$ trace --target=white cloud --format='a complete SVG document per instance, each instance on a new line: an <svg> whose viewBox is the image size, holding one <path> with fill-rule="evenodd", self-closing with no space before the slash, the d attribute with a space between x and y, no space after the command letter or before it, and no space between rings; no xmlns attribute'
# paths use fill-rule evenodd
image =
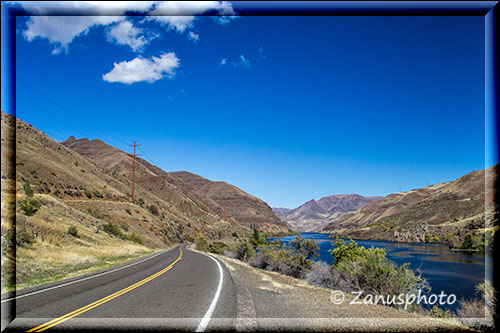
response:
<svg viewBox="0 0 500 333"><path fill-rule="evenodd" d="M58 53L62 50L68 51L68 46L76 36L87 34L91 27L101 25L106 25L123 20L125 17L113 16L34 16L29 19L27 23L27 28L23 33L24 37L29 41L31 41L38 37L41 38L47 38L49 42L55 44L54 47L53 53Z"/></svg>
<svg viewBox="0 0 500 333"><path fill-rule="evenodd" d="M29 42L38 37L48 39L50 43L54 44L53 54L59 53L63 50L68 51L68 45L78 36L87 34L90 28L101 25L104 26L124 20L123 14L128 11L147 12L152 7L155 2L150 1L146 2L124 1L119 2L109 1L36 1L32 2L28 1L19 2L22 6L29 14L38 15L29 17L27 24L27 29L22 33ZM75 16L64 16L60 14L72 14ZM83 14L86 16L78 16L78 14Z"/></svg>
<svg viewBox="0 0 500 333"><path fill-rule="evenodd" d="M200 37L199 34L193 33L195 32L190 31L188 34L188 38L191 40L195 41L195 42L199 41Z"/></svg>
<svg viewBox="0 0 500 333"><path fill-rule="evenodd" d="M27 27L23 34L27 40L31 41L38 37L48 39L54 46L53 53L57 54L63 50L68 51L68 45L78 36L87 34L90 28L101 25L105 26L125 20L124 14L131 11L151 15L149 19L168 25L168 29L172 29L182 32L192 27L196 15L212 11L219 16L215 19L221 23L230 21L236 15L230 2L222 1L103 1L18 1L29 15L36 15L28 18ZM132 35L123 43L139 50L147 38L143 41L139 35ZM113 38L118 42L118 38Z"/></svg>
<svg viewBox="0 0 500 333"><path fill-rule="evenodd" d="M196 15L202 14L208 11L214 11L222 17L230 16L235 14L231 4L226 1L165 1L158 4L155 9L150 12L151 18L163 24L167 25L169 29L174 29L180 32L184 32L187 28L191 28Z"/></svg>
<svg viewBox="0 0 500 333"><path fill-rule="evenodd" d="M103 80L110 82L119 82L127 84L144 81L152 83L165 77L172 78L175 74L175 69L180 66L180 61L173 52L163 54L159 57L154 56L150 59L138 57L130 61L125 61L118 63L114 63L114 68L109 72L103 75Z"/></svg>
<svg viewBox="0 0 500 333"><path fill-rule="evenodd" d="M122 15L128 11L132 11L145 13L149 11L157 1L17 1L29 15L58 15L71 13L76 15L80 14L89 15L117 16Z"/></svg>
<svg viewBox="0 0 500 333"><path fill-rule="evenodd" d="M113 41L121 45L127 45L131 47L133 51L142 51L145 45L149 44L151 40L158 37L158 34L151 34L147 37L145 37L143 29L137 28L133 26L131 22L127 21L123 21L118 24L110 28L107 32L107 37L108 41Z"/></svg>
<svg viewBox="0 0 500 333"><path fill-rule="evenodd" d="M240 55L237 62L233 62L233 65L236 67L249 68L251 65L250 61L243 55Z"/></svg>

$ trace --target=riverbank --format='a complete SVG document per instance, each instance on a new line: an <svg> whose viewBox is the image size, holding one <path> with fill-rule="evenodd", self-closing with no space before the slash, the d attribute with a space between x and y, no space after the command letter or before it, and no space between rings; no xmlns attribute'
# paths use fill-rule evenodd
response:
<svg viewBox="0 0 500 333"><path fill-rule="evenodd" d="M421 272L431 286L433 294L443 291L447 294L454 294L459 299L470 299L476 296L476 285L487 279L492 279L485 273L491 270L493 262L491 257L486 257L479 252L452 252L446 244L438 243L408 243L373 240L353 240L362 247L369 248L373 247L385 249L388 258L399 266L409 263L412 270ZM333 265L333 257L330 251L334 248L332 243L334 239L328 238L329 234L319 233L300 233L305 239L314 238L320 247L318 261L323 261L330 265ZM281 240L284 244L292 241L294 237L284 237L278 239L274 238L269 240ZM458 310L458 303L450 306L442 306L453 311Z"/></svg>
<svg viewBox="0 0 500 333"><path fill-rule="evenodd" d="M417 232L407 231L399 231L386 228L381 229L376 226L370 226L351 229L340 229L328 231L320 231L315 233L327 234L332 238L341 238L357 240L387 241L394 242L418 244L424 244L433 243L446 244L450 249L463 250L471 252L481 252L489 254L493 253L494 234L498 231L499 226L497 225L486 228L477 228L472 231L462 226L462 228L455 227L451 229L446 229L445 226L428 225L424 223Z"/></svg>

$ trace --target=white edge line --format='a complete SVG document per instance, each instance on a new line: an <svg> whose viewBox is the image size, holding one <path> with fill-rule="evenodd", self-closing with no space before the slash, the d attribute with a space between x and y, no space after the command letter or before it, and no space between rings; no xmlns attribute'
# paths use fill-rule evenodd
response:
<svg viewBox="0 0 500 333"><path fill-rule="evenodd" d="M59 285L44 289L25 294L11 298L7 299L1 301L1 303L7 302L12 300L21 298L44 292L62 287L87 280L107 274L111 273L130 267L146 261L154 258L160 255L165 253L166 252L162 252L160 253L159 253L142 260L125 266L101 273L84 278ZM166 251L167 252L170 250Z"/></svg>
<svg viewBox="0 0 500 333"><path fill-rule="evenodd" d="M202 254L209 257L210 258L217 264L219 271L219 281L218 286L213 299L207 311L204 316L195 332L204 332L210 321L218 301L222 289L223 281L223 271L221 266L218 260L207 254L199 252Z"/></svg>

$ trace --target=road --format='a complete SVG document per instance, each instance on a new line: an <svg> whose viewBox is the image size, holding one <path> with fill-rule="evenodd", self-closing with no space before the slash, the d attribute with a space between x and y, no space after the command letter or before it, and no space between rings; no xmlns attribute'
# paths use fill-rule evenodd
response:
<svg viewBox="0 0 500 333"><path fill-rule="evenodd" d="M145 331L252 331L256 330L275 331L291 330L306 331L463 331L463 327L380 305L351 305L348 301L341 304L333 304L331 300L331 290L310 286L302 280L255 268L238 260L218 255L211 255L190 250L188 245L180 245L168 251L142 258L127 264L96 273L21 291L14 300L2 295L2 323L11 308L15 318L4 332L48 332L56 330L106 331L113 330L128 331L132 330Z"/></svg>
<svg viewBox="0 0 500 333"><path fill-rule="evenodd" d="M10 309L15 312L15 319L4 332L24 331L37 332L54 330L95 329L113 328L118 329L170 330L202 331L233 327L236 316L236 292L230 275L224 265L212 256L192 251L185 244L165 252L148 257L120 267L59 283L19 292L14 300L2 297L2 322Z"/></svg>

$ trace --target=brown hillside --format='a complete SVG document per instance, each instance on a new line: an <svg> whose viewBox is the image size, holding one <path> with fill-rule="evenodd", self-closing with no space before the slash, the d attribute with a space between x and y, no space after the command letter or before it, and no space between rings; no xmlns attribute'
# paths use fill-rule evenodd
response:
<svg viewBox="0 0 500 333"><path fill-rule="evenodd" d="M261 200L247 193L236 187L225 182L214 182L197 175L184 171L168 173L175 179L176 178L214 201L221 207L226 207L226 215L238 222L248 226L254 225L260 229L272 231L282 231L288 229L288 225L275 215L270 206Z"/></svg>
<svg viewBox="0 0 500 333"><path fill-rule="evenodd" d="M466 235L478 232L490 226L493 211L491 206L485 207L485 199L495 196L495 184L498 166L497 165L485 170L474 171L454 181L434 185L401 193L391 194L377 201L368 204L357 211L341 215L325 227L324 231L332 232L345 237L351 237L367 239L381 239L403 241L417 241L434 240L447 241L454 244L461 243Z"/></svg>
<svg viewBox="0 0 500 333"><path fill-rule="evenodd" d="M335 195L323 197L319 200L311 200L292 210L272 209L295 230L300 231L320 231L330 222L344 213L355 211L367 204L381 198L382 197L366 197L356 194L345 194L341 195Z"/></svg>
<svg viewBox="0 0 500 333"><path fill-rule="evenodd" d="M79 144L86 142L82 147L86 148L85 153L99 152L102 159L113 165L108 169L104 163L98 163L55 141L42 132L18 119L16 129L16 179L19 186L26 181L30 182L36 193L48 195L63 201L67 205L97 219L93 221L93 226L99 230L103 224L110 222L120 224L124 231L134 232L144 236L145 246L164 246L195 238L199 235L205 235L210 238L215 238L229 236L233 229L229 223L225 223L217 215L207 212L207 224L203 225L200 218L203 214L203 209L172 189L165 190L166 196L156 195L148 188L136 186L136 204L130 204L130 193L131 183L126 171L128 167L127 155L99 140L76 140ZM152 173L143 168L138 170L141 179L155 177ZM2 122L12 121L13 117L2 113ZM190 203L183 206L183 200ZM163 200L169 195L169 200Z"/></svg>
<svg viewBox="0 0 500 333"><path fill-rule="evenodd" d="M136 185L149 192L176 208L184 215L198 223L203 224L205 204L207 211L206 219L209 224L224 220L224 204L226 204L226 217L228 224L240 227L242 223L248 227L252 224L262 230L269 231L286 231L288 226L273 214L271 208L261 200L252 196L229 184L220 182L213 182L199 176L188 173L192 177L182 177L183 172L179 173L168 173L138 157L136 161ZM132 171L132 155L110 146L99 140L77 139L72 137L61 143L66 146L88 158L107 169L112 170L114 174L129 178ZM189 180L197 178L198 182L193 182ZM143 199L136 195L137 200Z"/></svg>

